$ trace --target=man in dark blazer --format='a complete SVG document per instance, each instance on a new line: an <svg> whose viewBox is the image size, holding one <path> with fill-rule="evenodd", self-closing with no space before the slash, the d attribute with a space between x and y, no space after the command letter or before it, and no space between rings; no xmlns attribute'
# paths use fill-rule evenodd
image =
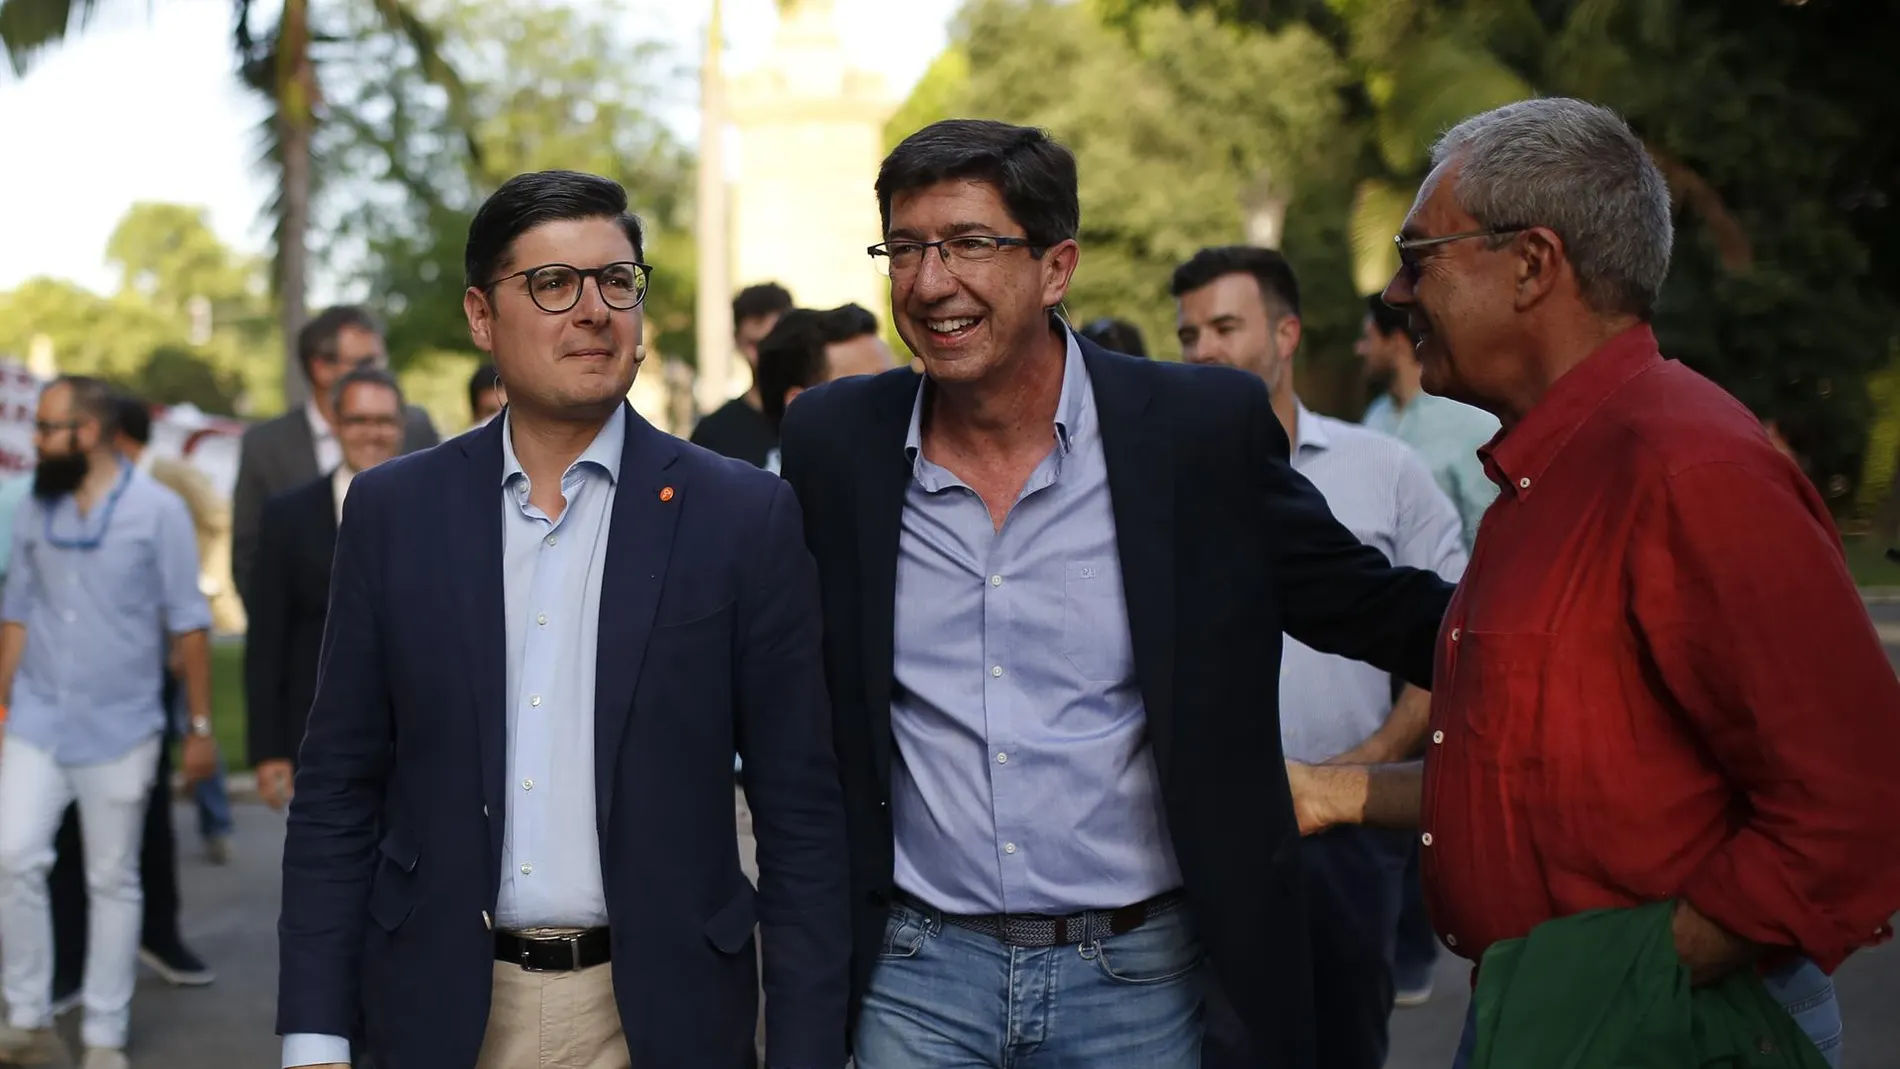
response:
<svg viewBox="0 0 1900 1069"><path fill-rule="evenodd" d="M756 924L763 934L768 1063L780 1069L833 1069L844 1064L849 945L845 824L820 659L818 587L795 496L779 478L655 430L624 401L641 358L641 231L617 183L571 172L539 172L505 182L471 221L464 306L475 345L494 356L510 402L501 417L442 446L385 463L353 481L339 532L316 693L301 751L285 846L278 1016L286 1066L345 1064L357 1015L378 1069L627 1069L628 1065L732 1069L756 1065ZM757 891L740 869L731 769L734 750L745 758L761 876Z"/></svg>
<svg viewBox="0 0 1900 1069"><path fill-rule="evenodd" d="M298 355L310 389L309 401L299 408L249 428L241 439L239 465L232 501L232 568L234 584L249 613L250 580L259 546L259 529L264 502L273 496L301 486L336 468L342 457L332 396L336 382L355 367L388 367L381 324L368 310L354 306L337 306L317 314L298 334ZM403 453L436 445L441 440L427 412L417 406L405 407Z"/></svg>
<svg viewBox="0 0 1900 1069"><path fill-rule="evenodd" d="M783 421L783 473L799 495L824 588L826 669L851 836L856 1061L859 1069L1027 1064L1030 1057L1100 1069L1185 1069L1199 1065L1204 989L1223 993L1254 1037L1264 1065L1304 1069L1314 1064L1311 983L1296 824L1282 762L1277 702L1282 633L1429 685L1433 641L1452 589L1428 572L1393 567L1334 519L1320 493L1288 466L1288 442L1259 379L1229 369L1136 359L1097 348L1054 318L1076 266L1079 215L1074 157L1041 130L954 119L913 134L884 161L877 187L887 241L869 250L892 279L892 316L927 375L896 371L807 391Z"/></svg>
<svg viewBox="0 0 1900 1069"><path fill-rule="evenodd" d="M398 382L386 371L372 366L353 369L332 388L342 460L335 470L266 502L260 525L260 542L253 573L244 656L244 674L249 756L263 800L278 809L289 801L292 774L314 693L338 526L345 495L355 476L398 455L404 434L403 398Z"/></svg>

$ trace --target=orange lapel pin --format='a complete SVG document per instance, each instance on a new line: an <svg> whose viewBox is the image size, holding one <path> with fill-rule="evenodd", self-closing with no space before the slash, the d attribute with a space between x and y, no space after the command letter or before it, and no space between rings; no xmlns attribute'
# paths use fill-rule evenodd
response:
<svg viewBox="0 0 1900 1069"><path fill-rule="evenodd" d="M674 489L670 486L664 486L659 493L659 499L663 502L668 502L672 500L675 495Z"/></svg>

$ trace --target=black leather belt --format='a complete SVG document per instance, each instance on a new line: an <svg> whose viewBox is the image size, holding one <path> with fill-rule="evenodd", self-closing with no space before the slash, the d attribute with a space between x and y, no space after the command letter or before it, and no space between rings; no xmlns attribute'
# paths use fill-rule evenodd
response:
<svg viewBox="0 0 1900 1069"><path fill-rule="evenodd" d="M542 972L575 971L611 961L610 928L594 928L575 935L533 937L502 931L495 931L495 960L520 965L524 970Z"/></svg>
<svg viewBox="0 0 1900 1069"><path fill-rule="evenodd" d="M895 897L902 904L940 918L945 922L992 937L1008 945L1026 948L1041 948L1085 944L1134 930L1155 917L1181 904L1185 900L1181 891L1170 891L1138 903L1112 910L1090 910L1066 915L1014 914L961 915L946 913L899 889Z"/></svg>

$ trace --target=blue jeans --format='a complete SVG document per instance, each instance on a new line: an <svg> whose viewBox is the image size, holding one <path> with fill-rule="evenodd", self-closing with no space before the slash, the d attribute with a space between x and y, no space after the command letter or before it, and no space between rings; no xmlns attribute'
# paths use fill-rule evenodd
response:
<svg viewBox="0 0 1900 1069"><path fill-rule="evenodd" d="M1167 910L1134 930L1086 944L1022 949L947 922L935 911L894 904L860 1017L854 1044L857 1069L1199 1069L1203 1027L1203 954L1184 907Z"/></svg>
<svg viewBox="0 0 1900 1069"><path fill-rule="evenodd" d="M193 792L200 836L207 840L217 837L229 837L234 831L226 780L227 770L224 755L220 749L217 755L214 776L195 785ZM189 725L182 687L174 676L168 673L165 682L164 693L171 729L166 741L167 745L175 738L183 738Z"/></svg>
<svg viewBox="0 0 1900 1069"><path fill-rule="evenodd" d="M1770 995L1785 1008L1795 1022L1816 1046L1827 1063L1835 1069L1840 1068L1843 1025L1833 980L1807 959L1799 959L1763 976L1764 983ZM1475 1047L1475 1000L1468 1009L1461 1040L1451 1069L1466 1069Z"/></svg>

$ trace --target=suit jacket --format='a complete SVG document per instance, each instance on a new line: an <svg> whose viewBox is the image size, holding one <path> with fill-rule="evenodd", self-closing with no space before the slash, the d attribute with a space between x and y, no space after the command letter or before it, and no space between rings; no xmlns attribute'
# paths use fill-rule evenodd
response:
<svg viewBox="0 0 1900 1069"><path fill-rule="evenodd" d="M314 439L304 407L299 407L248 429L241 439L239 466L232 500L232 570L234 583L249 612L251 573L255 563L263 505L269 498L309 482L319 475ZM414 405L405 406L404 453L435 446L441 440L426 411Z"/></svg>
<svg viewBox="0 0 1900 1069"><path fill-rule="evenodd" d="M244 669L249 758L252 763L273 759L295 760L315 690L337 530L333 477L328 473L267 501L263 508L253 574L244 657Z"/></svg>
<svg viewBox="0 0 1900 1069"><path fill-rule="evenodd" d="M1234 370L1133 359L1079 340L1098 406L1136 667L1170 830L1197 932L1230 999L1270 1065L1305 1068L1314 1062L1311 982L1296 825L1283 768L1277 705L1282 631L1325 651L1365 660L1429 685L1435 635L1453 589L1428 572L1396 568L1334 520L1321 494L1287 464L1288 442L1258 378ZM842 380L802 394L782 426L783 473L799 495L824 590L826 674L834 702L834 736L845 788L852 870L854 1015L876 962L893 885L894 846L889 803L894 598L901 511L911 470L903 448L919 378L906 368L871 377Z"/></svg>
<svg viewBox="0 0 1900 1069"><path fill-rule="evenodd" d="M769 1060L793 1068L843 1065L849 948L844 819L821 666L818 585L794 494L776 477L664 435L629 409L602 581L595 711L597 830L612 937L614 990L634 1065L734 1068L754 1065L758 974L752 930L762 929ZM378 1069L467 1069L475 1063L487 1020L506 807L502 451L499 419L437 448L397 459L355 476L339 532L317 689L301 753L284 854L278 1030L349 1036L360 1009ZM734 748L744 759L762 877L757 892L740 869L732 778Z"/></svg>

